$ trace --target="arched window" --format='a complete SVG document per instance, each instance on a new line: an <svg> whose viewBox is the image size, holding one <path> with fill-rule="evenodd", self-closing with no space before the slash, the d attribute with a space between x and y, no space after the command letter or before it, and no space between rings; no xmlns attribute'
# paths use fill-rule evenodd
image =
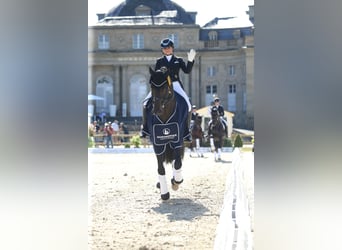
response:
<svg viewBox="0 0 342 250"><path fill-rule="evenodd" d="M210 31L208 34L209 40L214 41L218 40L218 35L216 31Z"/></svg>
<svg viewBox="0 0 342 250"><path fill-rule="evenodd" d="M109 111L109 105L113 104L114 103L113 96L113 81L111 77L106 75L102 75L96 79L96 95L104 98L104 100L97 100L96 103L96 112L99 113L105 112L108 113Z"/></svg>
<svg viewBox="0 0 342 250"><path fill-rule="evenodd" d="M135 117L142 116L142 105L143 101L147 94L147 81L145 76L141 74L138 74L131 77L130 82L130 98L130 116Z"/></svg>
<svg viewBox="0 0 342 250"><path fill-rule="evenodd" d="M210 31L208 34L208 38L209 40L205 42L205 47L208 48L218 47L219 46L218 37L218 33L215 31Z"/></svg>

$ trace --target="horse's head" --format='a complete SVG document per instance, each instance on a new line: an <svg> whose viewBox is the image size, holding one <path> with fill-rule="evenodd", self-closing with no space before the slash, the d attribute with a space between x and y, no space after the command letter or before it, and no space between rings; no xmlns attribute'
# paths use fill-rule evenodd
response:
<svg viewBox="0 0 342 250"><path fill-rule="evenodd" d="M151 76L150 79L152 99L153 108L152 112L157 115L162 116L160 115L165 115L168 111L172 112L174 105L174 103L170 101L174 100L174 92L172 82L168 72L166 68L162 68L155 71L150 67L150 72Z"/></svg>
<svg viewBox="0 0 342 250"><path fill-rule="evenodd" d="M197 115L195 120L195 124L200 126L202 123L202 116L198 115Z"/></svg>
<svg viewBox="0 0 342 250"><path fill-rule="evenodd" d="M211 122L208 129L208 134L213 135L214 141L221 141L222 144L222 138L223 138L225 133L225 129L223 124L220 118L219 112L217 107L215 106L211 108ZM222 145L221 146L222 148Z"/></svg>
<svg viewBox="0 0 342 250"><path fill-rule="evenodd" d="M211 108L211 117L213 121L217 121L219 117L219 112L217 107L215 106Z"/></svg>

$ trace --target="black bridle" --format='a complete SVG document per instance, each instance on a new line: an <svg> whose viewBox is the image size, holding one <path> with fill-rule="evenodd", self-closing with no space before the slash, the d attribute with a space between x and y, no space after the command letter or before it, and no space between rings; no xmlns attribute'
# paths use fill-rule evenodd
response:
<svg viewBox="0 0 342 250"><path fill-rule="evenodd" d="M161 88L163 86L167 83L167 91L166 95L159 97L152 95L152 100L153 104L157 102L161 103L160 104L160 108L163 109L164 109L169 102L174 99L174 93L172 84L170 76L168 75L166 79L160 83L156 83L152 80L151 79L151 84L157 88Z"/></svg>
<svg viewBox="0 0 342 250"><path fill-rule="evenodd" d="M220 117L218 113L216 112L211 114L211 118L213 123L213 125L217 125L220 119Z"/></svg>

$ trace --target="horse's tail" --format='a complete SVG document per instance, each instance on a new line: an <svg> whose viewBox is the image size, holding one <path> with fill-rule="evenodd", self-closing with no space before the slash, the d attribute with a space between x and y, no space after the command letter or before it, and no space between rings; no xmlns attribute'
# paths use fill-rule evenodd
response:
<svg viewBox="0 0 342 250"><path fill-rule="evenodd" d="M165 162L168 163L172 163L174 159L174 149L171 148L169 144L166 145L165 156ZM185 149L184 148L184 144L181 148L180 152L181 154L181 159L185 158L184 157L184 153Z"/></svg>

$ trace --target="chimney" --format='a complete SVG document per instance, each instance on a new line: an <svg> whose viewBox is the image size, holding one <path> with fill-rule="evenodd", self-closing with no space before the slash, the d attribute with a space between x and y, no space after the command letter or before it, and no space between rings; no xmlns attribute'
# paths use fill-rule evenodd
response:
<svg viewBox="0 0 342 250"><path fill-rule="evenodd" d="M105 13L99 13L97 14L96 14L98 18L98 21L102 20L105 16Z"/></svg>
<svg viewBox="0 0 342 250"><path fill-rule="evenodd" d="M249 7L248 5L249 9L247 12L248 16L249 14L249 19L254 25L254 5L250 5Z"/></svg>

